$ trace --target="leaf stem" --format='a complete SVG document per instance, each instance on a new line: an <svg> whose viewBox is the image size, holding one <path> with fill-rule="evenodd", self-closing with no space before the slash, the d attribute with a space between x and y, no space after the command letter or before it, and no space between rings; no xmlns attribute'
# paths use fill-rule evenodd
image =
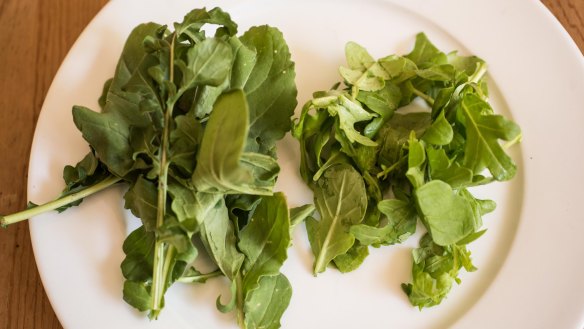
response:
<svg viewBox="0 0 584 329"><path fill-rule="evenodd" d="M245 316L243 308L244 307L243 292L243 284L241 276L242 275L238 272L235 278L236 282L236 294L237 316L237 321L241 329L246 329Z"/></svg>
<svg viewBox="0 0 584 329"><path fill-rule="evenodd" d="M168 167L167 154L169 141L170 125L174 103L172 102L167 102L166 110L164 114L164 125L162 133L162 142L160 148L160 168L158 180L158 188L157 211L156 227L158 228L163 225L166 212L167 194L167 185ZM155 244L153 267L153 272L151 296L152 315L155 319L162 308L162 299L164 294L166 278L169 270L169 260L165 258L165 250L167 255L172 255L173 251L172 245L167 248L165 242L157 240ZM170 47L170 61L169 66L170 82L173 83L174 77L174 49L176 34L173 35ZM169 100L173 98L169 94Z"/></svg>
<svg viewBox="0 0 584 329"><path fill-rule="evenodd" d="M204 282L209 279L223 275L222 271L219 269L212 272L205 274L186 276L182 277L177 280L179 282L185 283L189 283Z"/></svg>
<svg viewBox="0 0 584 329"><path fill-rule="evenodd" d="M479 82L487 72L487 67L486 63L479 63L478 66L477 70L469 77L469 82L471 83L475 83L475 84Z"/></svg>
<svg viewBox="0 0 584 329"><path fill-rule="evenodd" d="M411 89L412 91L415 95L420 97L430 104L432 107L434 104L435 100L431 97L412 86Z"/></svg>
<svg viewBox="0 0 584 329"><path fill-rule="evenodd" d="M518 134L515 138L511 140L504 144L503 143L503 148L506 149L508 149L514 145L520 143L522 139L522 134Z"/></svg>
<svg viewBox="0 0 584 329"><path fill-rule="evenodd" d="M399 159L399 160L389 167L386 168L381 172L377 174L377 178L386 178L388 174L402 164L407 158L407 156L403 156L403 157Z"/></svg>
<svg viewBox="0 0 584 329"><path fill-rule="evenodd" d="M110 176L101 181L78 192L68 195L38 206L19 212L9 215L0 217L0 226L5 227L11 224L22 221L40 214L51 211L74 202L100 191L120 181L122 179L114 176Z"/></svg>

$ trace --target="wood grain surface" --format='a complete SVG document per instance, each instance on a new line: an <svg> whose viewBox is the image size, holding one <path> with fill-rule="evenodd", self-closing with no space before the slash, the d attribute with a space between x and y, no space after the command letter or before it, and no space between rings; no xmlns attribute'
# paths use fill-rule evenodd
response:
<svg viewBox="0 0 584 329"><path fill-rule="evenodd" d="M70 48L83 29L107 1L103 0L0 0L0 71L0 213L10 213L25 208L26 202L27 166L34 128L45 96L56 71ZM31 246L28 225L25 221L0 231L0 329L62 328L48 301L38 274ZM580 50L584 52L584 0L543 0L544 4L548 7L574 39Z"/></svg>

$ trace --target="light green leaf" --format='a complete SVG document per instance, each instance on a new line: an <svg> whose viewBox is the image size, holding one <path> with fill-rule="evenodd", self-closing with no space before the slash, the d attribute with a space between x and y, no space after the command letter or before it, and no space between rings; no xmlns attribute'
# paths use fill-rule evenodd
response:
<svg viewBox="0 0 584 329"><path fill-rule="evenodd" d="M424 133L422 137L422 140L427 143L437 145L447 145L452 141L453 137L453 131L452 127L444 115L444 112L441 112L432 124Z"/></svg>
<svg viewBox="0 0 584 329"><path fill-rule="evenodd" d="M313 215L313 214L316 210L315 206L311 204L307 204L305 205L293 208L290 209L290 222L291 230L292 230L299 224L304 221L308 217Z"/></svg>
<svg viewBox="0 0 584 329"><path fill-rule="evenodd" d="M375 116L363 109L360 105L341 95L338 99L338 103L328 106L327 109L329 115L338 117L339 118L338 122L340 130L342 130L351 143L357 142L357 143L368 146L377 146L375 142L359 133L354 127L355 123L372 119Z"/></svg>
<svg viewBox="0 0 584 329"><path fill-rule="evenodd" d="M364 262L365 258L369 255L369 251L368 246L360 244L358 240L353 245L346 253L336 256L333 260L334 264L341 273L347 273L355 270Z"/></svg>
<svg viewBox="0 0 584 329"><path fill-rule="evenodd" d="M363 245L372 245L376 246L383 245L389 245L403 242L414 233L416 228L417 214L414 205L406 201L395 199L387 199L378 203L378 209L387 217L388 221L386 225L382 227L374 227L362 224L351 227L351 232Z"/></svg>
<svg viewBox="0 0 584 329"><path fill-rule="evenodd" d="M415 138L415 134L413 131L410 137L409 143L408 164L408 169L406 173L406 176L414 188L417 188L421 186L425 183L425 176L426 154L425 150L424 145Z"/></svg>
<svg viewBox="0 0 584 329"><path fill-rule="evenodd" d="M405 55L405 57L413 61L418 67L423 69L436 64L444 64L447 60L446 55L439 50L432 44L424 33L418 33L416 36L416 40L414 48L409 54Z"/></svg>
<svg viewBox="0 0 584 329"><path fill-rule="evenodd" d="M386 80L390 79L389 75L378 62L373 59L366 49L354 42L346 43L345 52L349 68L344 67L340 67L339 71L341 75L349 84L354 86L363 91L375 91L383 88Z"/></svg>
<svg viewBox="0 0 584 329"><path fill-rule="evenodd" d="M498 141L500 139L507 141L513 140L521 134L520 129L515 123L502 117L504 116L490 114L492 111L487 103L474 94L468 94L463 97L459 110L464 114L465 120L464 124L468 142L465 147L464 166L472 170L475 174L479 174L483 169L487 168L496 180L507 180L512 178L516 172L516 166L512 159L507 155Z"/></svg>
<svg viewBox="0 0 584 329"><path fill-rule="evenodd" d="M473 210L466 199L456 194L448 184L438 180L433 180L418 188L415 192L415 198L420 215L434 242L439 245L443 246L454 244L474 231L478 228L476 224Z"/></svg>

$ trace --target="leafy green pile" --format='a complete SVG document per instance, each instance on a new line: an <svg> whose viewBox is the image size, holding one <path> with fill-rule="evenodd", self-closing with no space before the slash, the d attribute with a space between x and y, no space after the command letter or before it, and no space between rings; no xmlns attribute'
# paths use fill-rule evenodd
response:
<svg viewBox="0 0 584 329"><path fill-rule="evenodd" d="M450 290L453 282L460 283L459 270L475 271L466 245L481 236L482 216L495 208L494 201L477 199L469 192L470 187L510 179L516 174L516 166L504 149L520 139L520 129L516 124L500 115L496 115L487 100L486 65L480 58L459 56L456 52L442 53L421 32L417 35L414 49L405 56L392 55L376 60L362 47L352 42L346 45L347 66L339 70L346 88L339 89L340 82L330 90L314 93L314 98L305 104L300 117L293 126L293 135L299 140L301 151L301 176L314 192L314 202L321 219L307 218L306 223L309 240L315 257L314 274L322 273L331 262L342 272L356 270L368 255L368 248L401 243L414 233L419 218L427 230L420 242L420 247L413 251L413 282L401 285L412 304L421 308L439 304ZM420 97L427 105L425 110L409 111L403 107ZM508 145L502 147L500 140L509 141Z"/></svg>
<svg viewBox="0 0 584 329"><path fill-rule="evenodd" d="M107 81L100 99L101 113L77 105L73 109L74 122L92 149L75 167L68 166L63 170L67 187L59 199L41 206L33 205L24 212L2 217L2 224L6 225L49 210L63 210L81 202L82 198L118 182L125 182L129 187L124 196L125 207L142 220L142 225L128 236L122 248L126 255L121 267L125 282L123 290L125 301L141 311L148 311L151 318L156 318L164 305L164 293L175 282L203 282L211 277L223 275L231 282L232 301L223 306L217 298L217 306L223 313L236 309L241 328L276 328L291 297L291 286L279 269L287 257L292 226L311 213L312 206L294 209L291 216L284 194L272 192L279 171L274 144L290 130L290 118L297 104L294 66L285 40L277 29L267 26L252 27L240 37L236 36L237 27L228 14L217 8L210 10L196 9L186 15L182 23L175 23L173 32L168 27L153 23L141 24L132 31L125 44L113 78ZM206 253L217 266L217 271L202 274L192 265L200 253ZM205 30L210 24L216 29L213 37L207 37ZM202 241L205 250L198 250L193 242Z"/></svg>

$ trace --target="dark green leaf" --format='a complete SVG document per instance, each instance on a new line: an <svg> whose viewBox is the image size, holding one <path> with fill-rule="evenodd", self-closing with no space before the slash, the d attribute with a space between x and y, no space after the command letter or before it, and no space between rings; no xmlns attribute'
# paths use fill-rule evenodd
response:
<svg viewBox="0 0 584 329"><path fill-rule="evenodd" d="M201 28L206 24L214 24L222 26L217 31L217 35L227 35L231 36L237 34L237 24L231 20L230 15L217 7L208 11L204 8L200 9L194 9L186 15L181 23L175 23L174 25L177 35L187 35L192 42L197 42L204 38L204 33L201 32Z"/></svg>
<svg viewBox="0 0 584 329"><path fill-rule="evenodd" d="M315 205L321 217L320 221L307 220L308 234L315 257L314 272L316 274L324 271L332 259L347 252L354 243L355 239L349 232L350 226L360 223L363 219L367 205L365 186L363 180L356 170L347 165L338 165L328 169L318 181L315 190Z"/></svg>
<svg viewBox="0 0 584 329"><path fill-rule="evenodd" d="M150 287L148 287L142 282L129 281L125 281L123 289L123 299L130 305L142 312L146 311L151 309L151 297L149 291Z"/></svg>
<svg viewBox="0 0 584 329"><path fill-rule="evenodd" d="M237 239L234 230L233 225L228 216L228 211L223 198L221 194L216 194L198 193L197 198L201 205L201 209L198 209L201 213L200 217L205 218L201 229L201 239L210 256L225 275L231 280L235 278L244 260L244 255L237 250L236 243Z"/></svg>
<svg viewBox="0 0 584 329"><path fill-rule="evenodd" d="M286 132L290 130L290 119L297 104L296 98L297 92L295 84L295 73L294 64L291 59L289 50L281 32L275 28L267 26L251 27L240 39L247 48L254 50L257 56L252 70L243 87L249 106L249 132L246 144L246 151L274 155L275 142L283 138Z"/></svg>
<svg viewBox="0 0 584 329"><path fill-rule="evenodd" d="M147 231L153 231L156 229L157 213L157 208L158 188L154 183L140 176L136 180L134 183L125 194L124 197L125 202L124 207L131 210L132 213L137 217L141 219L144 226Z"/></svg>
<svg viewBox="0 0 584 329"><path fill-rule="evenodd" d="M271 194L274 181L274 176L277 171L277 163L273 158L259 154L242 154L248 130L248 108L243 91L236 90L221 96L215 105L206 128L198 156L197 166L193 175L193 183L198 191L205 192L230 194L235 193L243 193L265 195ZM255 162L249 162L252 158Z"/></svg>
<svg viewBox="0 0 584 329"><path fill-rule="evenodd" d="M266 276L273 276L278 274L280 269L287 257L287 250L290 244L290 222L289 213L286 200L283 194L279 192L271 196L262 197L261 201L256 208L248 225L240 232L238 247L246 257L242 269L244 274L243 283L243 288L244 292L249 292L256 289L261 277Z"/></svg>
<svg viewBox="0 0 584 329"><path fill-rule="evenodd" d="M292 288L287 278L282 273L274 276L265 276L260 279L258 288L247 294L244 305L245 321L246 328L267 329L276 329L281 327L280 320L290 301L292 294Z"/></svg>

